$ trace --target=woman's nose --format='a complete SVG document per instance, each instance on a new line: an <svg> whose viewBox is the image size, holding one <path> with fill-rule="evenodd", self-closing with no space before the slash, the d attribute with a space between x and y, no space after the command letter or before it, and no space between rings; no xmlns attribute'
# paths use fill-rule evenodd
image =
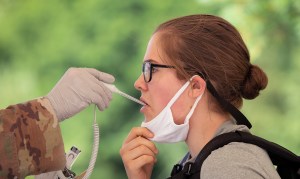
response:
<svg viewBox="0 0 300 179"><path fill-rule="evenodd" d="M135 82L134 85L135 88L140 91L142 90L146 90L147 89L147 85L144 80L143 75L142 73Z"/></svg>

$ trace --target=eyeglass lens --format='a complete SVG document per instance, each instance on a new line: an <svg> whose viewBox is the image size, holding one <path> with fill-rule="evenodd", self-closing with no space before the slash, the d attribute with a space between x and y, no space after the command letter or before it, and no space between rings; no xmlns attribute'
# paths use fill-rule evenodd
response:
<svg viewBox="0 0 300 179"><path fill-rule="evenodd" d="M143 69L142 69L145 82L149 82L151 78L151 62L145 62L143 65Z"/></svg>

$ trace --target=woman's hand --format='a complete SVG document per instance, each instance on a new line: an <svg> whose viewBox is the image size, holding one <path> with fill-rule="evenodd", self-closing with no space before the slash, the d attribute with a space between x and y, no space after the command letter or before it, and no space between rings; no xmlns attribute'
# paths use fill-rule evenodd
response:
<svg viewBox="0 0 300 179"><path fill-rule="evenodd" d="M151 177L152 170L155 162L157 161L156 156L158 154L158 150L153 142L146 138L151 138L154 136L153 133L146 128L142 127L137 127L132 129L128 136L125 140L120 150L120 154L122 158L126 171L127 175L129 179L150 179Z"/></svg>

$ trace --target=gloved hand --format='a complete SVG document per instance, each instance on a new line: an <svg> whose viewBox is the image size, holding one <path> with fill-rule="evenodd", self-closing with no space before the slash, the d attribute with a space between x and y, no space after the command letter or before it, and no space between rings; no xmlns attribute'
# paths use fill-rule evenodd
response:
<svg viewBox="0 0 300 179"><path fill-rule="evenodd" d="M93 103L97 105L98 109L102 111L107 108L109 103L112 98L112 93L103 83L103 82L111 84L115 80L113 76L109 74L102 72L92 68L71 68L67 70L67 71L56 85L50 92L46 97L50 102L56 113L58 119L61 121L74 115Z"/></svg>

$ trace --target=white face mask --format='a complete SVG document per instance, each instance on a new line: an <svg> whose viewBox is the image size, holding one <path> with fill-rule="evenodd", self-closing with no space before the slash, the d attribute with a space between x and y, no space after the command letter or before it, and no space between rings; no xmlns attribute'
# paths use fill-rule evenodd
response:
<svg viewBox="0 0 300 179"><path fill-rule="evenodd" d="M179 142L184 141L186 140L189 129L189 121L195 109L203 94L200 95L196 100L186 117L183 124L178 125L174 123L173 115L172 114L171 107L184 91L189 85L191 81L187 81L179 90L169 102L167 105L155 118L148 122L142 122L141 126L147 128L154 133L154 137L149 139L156 142L169 143Z"/></svg>

